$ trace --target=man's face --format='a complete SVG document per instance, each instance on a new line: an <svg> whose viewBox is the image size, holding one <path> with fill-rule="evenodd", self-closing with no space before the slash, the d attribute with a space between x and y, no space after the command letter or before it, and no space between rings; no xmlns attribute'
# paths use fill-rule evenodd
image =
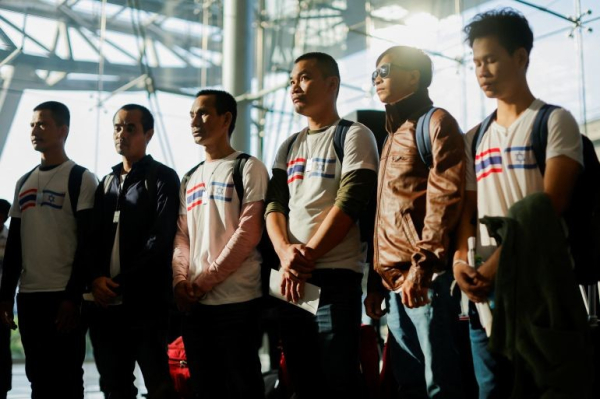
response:
<svg viewBox="0 0 600 399"><path fill-rule="evenodd" d="M290 92L295 111L299 114L309 117L318 113L325 107L329 108L330 106L335 104L335 100L338 86L336 77L324 77L322 71L318 68L318 63L316 59L309 59L300 61L294 65L290 78L291 91Z"/></svg>
<svg viewBox="0 0 600 399"><path fill-rule="evenodd" d="M489 98L493 98L502 99L510 96L517 91L525 75L528 58L524 49L518 49L512 55L503 47L494 35L475 39L473 43L473 57L477 79L479 84L485 95Z"/></svg>
<svg viewBox="0 0 600 399"><path fill-rule="evenodd" d="M228 132L232 116L231 112L226 112L219 116L215 104L216 99L214 95L200 95L195 100L190 111L192 133L195 143L203 146L212 145L228 139Z"/></svg>
<svg viewBox="0 0 600 399"><path fill-rule="evenodd" d="M40 110L38 111L34 111L32 119L30 123L31 131L31 139L34 149L42 153L63 148L68 132L68 127L65 125L61 126L57 126L50 110Z"/></svg>
<svg viewBox="0 0 600 399"><path fill-rule="evenodd" d="M142 123L142 112L139 110L119 110L115 116L113 122L114 126L113 135L114 142L117 153L128 159L137 160L143 158L146 154L146 148L153 134L153 128L145 133Z"/></svg>
<svg viewBox="0 0 600 399"><path fill-rule="evenodd" d="M373 81L378 96L381 102L388 104L392 104L397 102L415 92L418 88L418 84L420 73L416 70L411 70L403 67L402 61L387 53L379 62L377 66L377 76Z"/></svg>

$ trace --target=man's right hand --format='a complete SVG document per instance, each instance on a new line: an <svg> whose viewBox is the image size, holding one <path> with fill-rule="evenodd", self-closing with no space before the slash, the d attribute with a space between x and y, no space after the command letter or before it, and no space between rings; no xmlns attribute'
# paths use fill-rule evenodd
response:
<svg viewBox="0 0 600 399"><path fill-rule="evenodd" d="M12 330L16 330L17 326L14 321L14 317L13 310L14 303L11 301L2 301L0 304L0 322Z"/></svg>
<svg viewBox="0 0 600 399"><path fill-rule="evenodd" d="M304 245L300 244L288 244L276 252L280 260L282 271L288 273L296 279L300 281L305 281L312 276L311 274L315 267L315 263L313 260L309 259L303 255Z"/></svg>
<svg viewBox="0 0 600 399"><path fill-rule="evenodd" d="M95 279L92 284L92 292L94 297L94 301L99 305L104 308L108 306L117 295L113 290L119 286L119 284L114 282L111 278L106 277L102 276Z"/></svg>
<svg viewBox="0 0 600 399"><path fill-rule="evenodd" d="M378 320L382 317L385 312L382 308L382 304L385 298L385 294L378 291L374 291L372 292L368 292L366 297L364 301L365 311L368 316L374 320Z"/></svg>
<svg viewBox="0 0 600 399"><path fill-rule="evenodd" d="M454 277L462 292L464 292L471 301L476 302L481 302L474 293L482 289L484 284L480 275L474 268L464 262L454 263L453 270Z"/></svg>
<svg viewBox="0 0 600 399"><path fill-rule="evenodd" d="M199 300L195 295L192 285L189 281L185 280L178 283L177 284L174 289L174 298L177 306L179 310L183 312L187 312L191 310L191 305Z"/></svg>

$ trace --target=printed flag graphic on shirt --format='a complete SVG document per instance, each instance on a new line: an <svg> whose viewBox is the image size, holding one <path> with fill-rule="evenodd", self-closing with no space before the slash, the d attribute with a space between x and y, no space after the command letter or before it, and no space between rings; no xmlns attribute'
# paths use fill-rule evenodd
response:
<svg viewBox="0 0 600 399"><path fill-rule="evenodd" d="M187 210L189 211L197 206L202 204L202 200L205 189L205 183L199 183L191 188L186 190L186 198Z"/></svg>
<svg viewBox="0 0 600 399"><path fill-rule="evenodd" d="M47 206L56 209L62 209L64 203L65 197L65 193L60 193L48 190L43 190L41 205L42 207Z"/></svg>
<svg viewBox="0 0 600 399"><path fill-rule="evenodd" d="M288 162L287 166L288 184L296 180L304 179L304 175L306 164L306 158L297 158Z"/></svg>
<svg viewBox="0 0 600 399"><path fill-rule="evenodd" d="M210 186L210 199L227 202L232 202L232 196L234 184L233 183L217 182L211 182Z"/></svg>
<svg viewBox="0 0 600 399"><path fill-rule="evenodd" d="M324 159L326 158L311 158L308 163L310 165L307 170L309 177L335 178L336 158Z"/></svg>
<svg viewBox="0 0 600 399"><path fill-rule="evenodd" d="M533 151L533 146L515 146L506 148L505 151L508 155L510 162L507 167L510 169L534 169L538 167Z"/></svg>
<svg viewBox="0 0 600 399"><path fill-rule="evenodd" d="M36 201L37 189L29 189L19 194L19 205L21 212L25 211L25 210L36 206Z"/></svg>
<svg viewBox="0 0 600 399"><path fill-rule="evenodd" d="M476 155L475 160L475 166L477 178L477 181L479 181L494 173L502 173L502 161L501 150L498 148L491 148Z"/></svg>

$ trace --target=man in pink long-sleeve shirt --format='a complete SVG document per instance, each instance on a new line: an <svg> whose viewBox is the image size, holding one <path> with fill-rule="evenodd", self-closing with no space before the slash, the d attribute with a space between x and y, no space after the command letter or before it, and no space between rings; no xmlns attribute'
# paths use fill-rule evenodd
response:
<svg viewBox="0 0 600 399"><path fill-rule="evenodd" d="M260 341L259 318L259 302L262 293L260 275L261 257L256 248L262 234L265 195L268 182L268 173L262 162L252 156L248 158L242 171L243 193L237 193L233 178L233 167L241 153L231 147L230 138L235 126L237 107L235 100L229 93L215 90L203 90L198 93L190 111L193 140L205 149L205 161L189 173L189 180L184 178L180 193L180 211L173 258L173 279L175 298L179 309L186 312L183 323L183 335L194 391L203 398L264 398L264 389L258 352Z"/></svg>

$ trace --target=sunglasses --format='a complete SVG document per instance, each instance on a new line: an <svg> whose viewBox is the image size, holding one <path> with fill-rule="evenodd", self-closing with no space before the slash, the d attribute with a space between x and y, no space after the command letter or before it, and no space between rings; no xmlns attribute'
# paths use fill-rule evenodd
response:
<svg viewBox="0 0 600 399"><path fill-rule="evenodd" d="M404 66L397 65L392 63L385 63L378 67L372 74L372 84L375 85L377 77L379 76L382 78L387 78L389 75L392 68L393 67L404 70L410 70L413 68L409 68Z"/></svg>

